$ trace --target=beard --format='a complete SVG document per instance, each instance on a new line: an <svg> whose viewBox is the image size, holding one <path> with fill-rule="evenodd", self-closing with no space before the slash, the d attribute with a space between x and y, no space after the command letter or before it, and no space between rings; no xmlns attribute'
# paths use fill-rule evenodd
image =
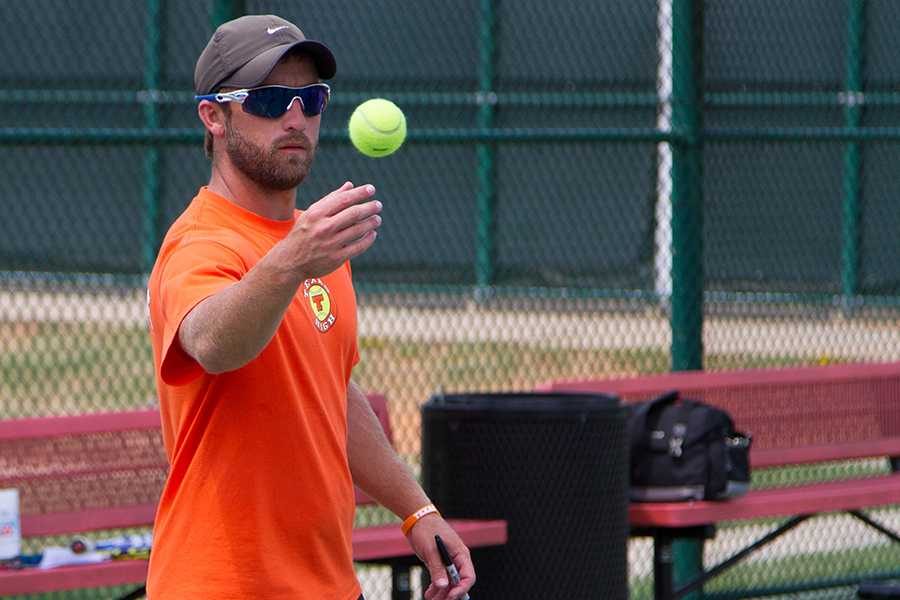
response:
<svg viewBox="0 0 900 600"><path fill-rule="evenodd" d="M268 149L257 145L245 137L229 123L226 132L226 152L233 165L251 180L264 189L281 191L295 188L308 176L315 154L315 149L308 138L300 132L273 143ZM306 153L302 155L281 152L277 146L286 144L299 145L306 149Z"/></svg>

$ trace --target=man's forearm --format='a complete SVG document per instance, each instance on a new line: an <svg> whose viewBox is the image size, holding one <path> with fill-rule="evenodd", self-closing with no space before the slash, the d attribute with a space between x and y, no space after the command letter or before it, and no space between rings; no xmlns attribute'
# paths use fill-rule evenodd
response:
<svg viewBox="0 0 900 600"><path fill-rule="evenodd" d="M255 358L271 340L297 290L300 283L296 275L279 268L276 254L269 253L239 281L202 301L186 316L179 329L179 341L186 352L197 361L207 372L215 374L240 368Z"/></svg>
<svg viewBox="0 0 900 600"><path fill-rule="evenodd" d="M351 472L356 485L384 506L402 518L407 516L430 501L407 465L392 448L379 422L363 392L351 382L348 392L348 455Z"/></svg>

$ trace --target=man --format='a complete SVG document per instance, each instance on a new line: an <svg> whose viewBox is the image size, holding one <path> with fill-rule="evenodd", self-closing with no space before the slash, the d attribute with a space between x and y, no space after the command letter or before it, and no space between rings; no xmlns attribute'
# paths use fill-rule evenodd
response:
<svg viewBox="0 0 900 600"><path fill-rule="evenodd" d="M353 482L404 520L403 528L415 553L425 561L433 582L425 592L429 600L459 599L474 584L475 576L468 549L434 508L401 459L393 452L362 391L349 378L358 357L355 298L348 261L373 245L382 218L374 187L347 182L300 213L295 208L296 189L309 172L317 146L321 116L331 91L321 80L333 78L337 66L329 48L306 38L298 27L276 16L246 16L220 26L198 59L195 72L199 117L207 131L207 151L212 157L211 178L167 233L148 284L150 325L166 450L172 466L157 511L147 593L151 600L211 598L345 600L362 598L352 565L351 531L355 506ZM445 540L461 575L460 584L450 585L435 545L435 533Z"/></svg>

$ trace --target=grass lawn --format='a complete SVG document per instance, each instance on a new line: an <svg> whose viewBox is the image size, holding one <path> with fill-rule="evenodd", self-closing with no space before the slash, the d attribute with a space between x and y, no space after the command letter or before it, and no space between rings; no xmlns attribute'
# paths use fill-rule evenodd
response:
<svg viewBox="0 0 900 600"><path fill-rule="evenodd" d="M0 324L0 337L4 342L0 350L0 418L143 407L155 403L152 356L145 326L92 323L36 322L4 322ZM394 407L410 402L418 406L436 391L479 391L526 390L543 381L564 377L619 376L668 371L670 358L666 348L642 348L631 350L559 349L512 343L485 342L437 343L396 341L379 338L360 339L361 362L353 376L364 388L386 392ZM755 357L711 354L706 360L709 369L807 364L810 360L789 356Z"/></svg>
<svg viewBox="0 0 900 600"><path fill-rule="evenodd" d="M900 546L894 544L793 556L769 560L745 561L736 565L708 583L703 590L708 598L737 598L746 597L750 590L785 588L792 589L803 583L814 582L824 583L833 582L836 587L853 578L889 574L900 578ZM630 600L649 600L653 597L652 576L632 579ZM795 598L793 591L772 597ZM854 593L846 598L857 597Z"/></svg>
<svg viewBox="0 0 900 600"><path fill-rule="evenodd" d="M141 327L88 323L0 323L0 339L5 340L0 352L0 418L55 414L75 414L83 412L143 407L156 405L152 358L147 331Z"/></svg>

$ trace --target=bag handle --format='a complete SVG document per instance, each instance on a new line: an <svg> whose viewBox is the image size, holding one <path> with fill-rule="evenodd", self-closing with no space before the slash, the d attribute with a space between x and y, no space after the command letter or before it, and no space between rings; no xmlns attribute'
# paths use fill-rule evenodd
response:
<svg viewBox="0 0 900 600"><path fill-rule="evenodd" d="M666 406L675 402L679 399L680 395L677 390L671 390L651 400L638 404L634 410L632 421L631 447L633 452L638 448L642 446L643 434L646 430L647 426L647 422L651 413L657 412Z"/></svg>

